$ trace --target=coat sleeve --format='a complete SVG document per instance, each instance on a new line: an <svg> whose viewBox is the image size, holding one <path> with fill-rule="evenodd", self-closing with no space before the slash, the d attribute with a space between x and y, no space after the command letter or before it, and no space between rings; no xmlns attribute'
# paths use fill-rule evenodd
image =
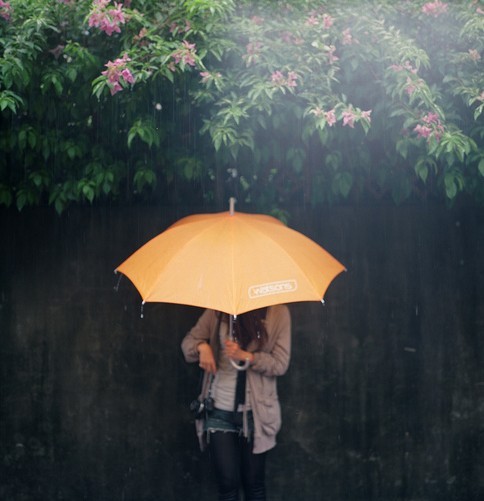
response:
<svg viewBox="0 0 484 501"><path fill-rule="evenodd" d="M206 309L198 320L194 327L189 331L182 341L181 346L182 351L187 362L196 362L199 360L198 345L204 342L209 342L215 319L215 311Z"/></svg>
<svg viewBox="0 0 484 501"><path fill-rule="evenodd" d="M260 351L254 352L254 361L250 369L266 376L282 376L287 370L290 362L291 346L291 322L290 313L288 307L284 305L279 305L274 307L274 309L270 317L268 315L268 341L269 351Z"/></svg>

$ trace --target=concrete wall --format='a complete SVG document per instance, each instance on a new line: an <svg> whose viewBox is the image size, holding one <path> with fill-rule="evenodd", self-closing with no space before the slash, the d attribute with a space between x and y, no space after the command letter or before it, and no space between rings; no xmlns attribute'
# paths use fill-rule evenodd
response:
<svg viewBox="0 0 484 501"><path fill-rule="evenodd" d="M317 303L293 304L293 356L290 370L279 382L284 422L277 447L268 455L269 500L484 500L484 220L482 210L471 208L450 209L428 206L339 207L319 213L293 208L291 226L314 238L347 266L348 272L338 277L328 289L325 307ZM196 210L152 208L72 209L60 217L47 210L0 211L0 357L1 385L0 500L215 500L208 455L199 453L188 405L197 390L198 368L184 363L179 347L180 340L201 312L197 308L148 303L140 320L140 297L126 278L116 293L113 269L138 247L180 217Z"/></svg>

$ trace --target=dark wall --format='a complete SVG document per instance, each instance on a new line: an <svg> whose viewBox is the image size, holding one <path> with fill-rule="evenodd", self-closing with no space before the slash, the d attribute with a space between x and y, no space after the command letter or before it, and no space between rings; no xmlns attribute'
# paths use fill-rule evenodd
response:
<svg viewBox="0 0 484 501"><path fill-rule="evenodd" d="M290 370L279 382L284 419L278 445L268 456L269 500L484 500L484 219L478 208L386 207L330 208L320 213L294 208L290 225L316 240L346 265L349 271L338 277L328 289L325 307L317 303L293 304L293 356ZM184 363L178 343L200 313L198 308L148 303L140 320L140 297L126 278L115 293L113 269L133 251L191 209L72 209L60 217L48 210L0 211L0 347L1 389L0 500L210 500L215 498L208 456L199 452L187 404L195 396L199 369Z"/></svg>

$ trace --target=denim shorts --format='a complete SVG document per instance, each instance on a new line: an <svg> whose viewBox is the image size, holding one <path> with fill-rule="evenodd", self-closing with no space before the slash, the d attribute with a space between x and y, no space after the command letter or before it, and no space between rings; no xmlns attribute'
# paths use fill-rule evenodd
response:
<svg viewBox="0 0 484 501"><path fill-rule="evenodd" d="M207 412L207 416L204 427L205 431L212 433L216 431L233 432L243 435L243 412L234 412L217 409ZM248 410L247 413L248 437L252 436L254 429L254 424L252 411Z"/></svg>

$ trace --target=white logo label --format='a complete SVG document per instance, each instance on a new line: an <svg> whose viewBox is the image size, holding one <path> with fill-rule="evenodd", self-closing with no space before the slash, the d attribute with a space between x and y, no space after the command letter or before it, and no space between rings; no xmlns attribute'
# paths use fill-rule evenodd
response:
<svg viewBox="0 0 484 501"><path fill-rule="evenodd" d="M251 286L248 290L248 294L250 299L255 299L263 296L293 292L297 289L297 281L293 279L288 280L273 282Z"/></svg>

